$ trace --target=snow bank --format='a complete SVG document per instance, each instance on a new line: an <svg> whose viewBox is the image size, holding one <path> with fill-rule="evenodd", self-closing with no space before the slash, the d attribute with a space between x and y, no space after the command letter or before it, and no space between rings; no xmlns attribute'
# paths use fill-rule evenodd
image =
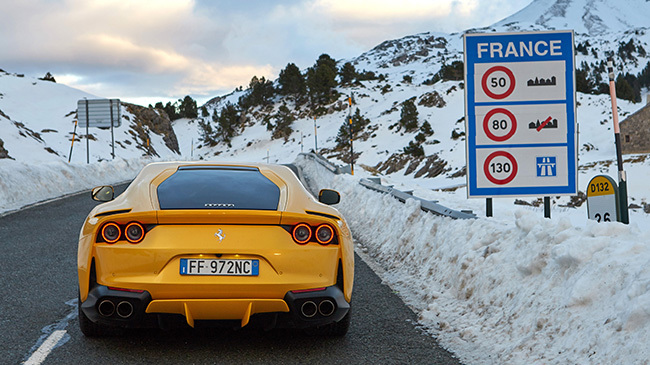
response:
<svg viewBox="0 0 650 365"><path fill-rule="evenodd" d="M416 200L408 200L406 204L363 188L353 176L336 176L320 166L299 158L298 163L315 188L333 188L341 192L342 201L337 207L346 217L360 249L364 251L386 270L381 276L417 312L420 321L449 349L467 363L491 364L594 363L645 363L649 357L650 323L650 233L633 224L587 222L578 228L567 219L544 219L539 213L517 208L510 219L481 218L472 220L453 220L422 212Z"/></svg>
<svg viewBox="0 0 650 365"><path fill-rule="evenodd" d="M0 160L0 214L9 211L15 210L27 205L81 191L100 185L113 184L133 179L142 168L153 160L146 158L134 158L132 159L119 159L89 164L68 163L57 160L46 163L34 163L30 164L9 160Z"/></svg>

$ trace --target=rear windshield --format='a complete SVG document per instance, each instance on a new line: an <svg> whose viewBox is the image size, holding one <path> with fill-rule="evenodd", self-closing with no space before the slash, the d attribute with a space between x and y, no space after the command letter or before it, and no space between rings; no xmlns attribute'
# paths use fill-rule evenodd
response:
<svg viewBox="0 0 650 365"><path fill-rule="evenodd" d="M180 167L177 171L158 186L157 193L161 209L171 210L176 209L224 209L247 210L277 210L280 194L280 189L256 168L238 167Z"/></svg>

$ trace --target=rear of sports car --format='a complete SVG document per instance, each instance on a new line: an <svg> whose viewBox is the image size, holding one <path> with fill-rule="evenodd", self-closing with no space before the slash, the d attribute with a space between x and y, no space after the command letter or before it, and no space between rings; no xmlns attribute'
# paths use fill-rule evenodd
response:
<svg viewBox="0 0 650 365"><path fill-rule="evenodd" d="M80 325L85 335L101 335L107 327L139 327L165 324L180 318L190 326L217 324L242 327L257 321L266 325L305 328L332 335L341 335L347 332L353 279L353 256L350 233L344 220L336 210L315 201L287 168L280 166L257 165L253 166L163 163L144 170L120 197L93 210L82 229L79 247Z"/></svg>

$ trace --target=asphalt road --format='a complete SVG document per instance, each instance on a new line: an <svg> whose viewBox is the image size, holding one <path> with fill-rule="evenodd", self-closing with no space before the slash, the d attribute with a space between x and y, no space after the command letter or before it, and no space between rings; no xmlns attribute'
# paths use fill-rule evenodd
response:
<svg viewBox="0 0 650 365"><path fill-rule="evenodd" d="M245 328L237 331L220 329L134 330L118 336L99 339L85 338L79 330L76 315L77 282L76 277L76 259L78 235L85 216L96 203L85 193L19 211L0 218L0 335L0 364L16 364L26 361L54 331L64 335L44 360L44 364L96 363L105 364L153 363L190 364L217 363L352 363L455 364L460 363L450 353L440 347L432 337L417 328L415 315L374 273L360 258L356 256L356 266L352 321L349 333L343 338L325 338L306 335L299 331L281 330L264 331Z"/></svg>

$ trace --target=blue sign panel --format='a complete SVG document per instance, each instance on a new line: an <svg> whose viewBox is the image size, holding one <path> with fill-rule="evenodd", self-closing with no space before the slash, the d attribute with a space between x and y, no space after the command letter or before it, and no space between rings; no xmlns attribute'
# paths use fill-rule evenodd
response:
<svg viewBox="0 0 650 365"><path fill-rule="evenodd" d="M577 194L577 142L575 108L575 68L573 31L559 31L555 32L541 32L466 34L464 38L465 56L466 133L468 197L571 195Z"/></svg>

